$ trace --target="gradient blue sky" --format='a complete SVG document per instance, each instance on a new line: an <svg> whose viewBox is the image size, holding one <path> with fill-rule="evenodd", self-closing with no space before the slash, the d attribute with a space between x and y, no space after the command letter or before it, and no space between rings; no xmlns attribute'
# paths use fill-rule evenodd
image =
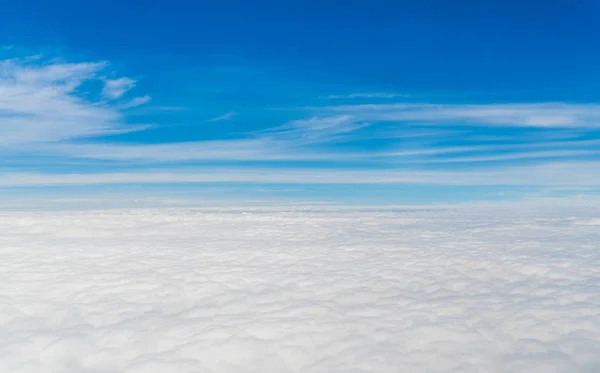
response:
<svg viewBox="0 0 600 373"><path fill-rule="evenodd" d="M0 193L5 196L94 195L99 193L249 199L284 199L394 203L419 203L595 194L600 186L600 48L600 1L227 1L24 1L2 3L0 32Z"/></svg>

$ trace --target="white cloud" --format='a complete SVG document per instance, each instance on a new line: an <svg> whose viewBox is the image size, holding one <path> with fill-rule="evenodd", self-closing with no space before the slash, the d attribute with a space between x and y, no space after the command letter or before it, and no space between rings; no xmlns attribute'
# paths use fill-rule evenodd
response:
<svg viewBox="0 0 600 373"><path fill-rule="evenodd" d="M362 128L369 126L369 122L359 120L352 115L336 115L334 116L314 116L307 119L295 120L289 122L283 125L265 130L258 133L264 137L279 141L284 141L290 144L300 145L324 143L333 141L345 136Z"/></svg>
<svg viewBox="0 0 600 373"><path fill-rule="evenodd" d="M486 186L492 185L535 186L600 187L600 175L597 171L600 166L600 162L589 161L587 162L560 162L522 166L504 166L468 169L440 170L392 169L387 170L312 168L220 168L210 167L199 170L175 171L160 169L149 171L114 173L73 173L69 174L13 173L0 174L0 186L51 185L71 185L153 183L211 183L215 182L244 183L248 182L263 183L330 184L396 184Z"/></svg>
<svg viewBox="0 0 600 373"><path fill-rule="evenodd" d="M329 99L344 99L371 98L386 99L406 97L411 97L410 95L404 94L395 93L375 92L369 93L357 93L342 95L330 95L323 97Z"/></svg>
<svg viewBox="0 0 600 373"><path fill-rule="evenodd" d="M214 122L218 121L229 120L238 115L237 113L233 112L228 112L228 113L212 118L207 121L212 122Z"/></svg>
<svg viewBox="0 0 600 373"><path fill-rule="evenodd" d="M0 146L4 155L51 156L60 156L130 161L135 160L144 161L221 160L246 160L261 159L266 160L315 158L309 154L294 154L298 144L292 143L304 137L303 131L316 138L323 132L332 132L331 128L306 128L293 134L289 131L283 136L283 129L263 136L249 136L228 140L147 145L143 144L131 144L127 145L97 140L91 143L90 139L107 135L148 129L149 125L128 125L123 111L150 102L150 96L140 96L123 103L108 103L87 98L82 88L86 82L97 81L105 83L101 94L112 99L121 97L127 89L133 88L135 82L127 77L105 81L103 77L107 63L67 63L56 60L45 61L42 57L30 59L2 60L0 80ZM217 121L231 119L237 113L229 112L210 121ZM305 121L314 126L317 121ZM179 108L159 108L163 110Z"/></svg>
<svg viewBox="0 0 600 373"><path fill-rule="evenodd" d="M587 156L596 156L600 155L600 150L549 150L547 151L513 152L509 153L481 155L474 156L434 158L415 160L409 161L412 163L456 163L479 162L490 162L514 160L534 159L553 158L569 158Z"/></svg>
<svg viewBox="0 0 600 373"><path fill-rule="evenodd" d="M120 110L121 109L126 109L136 107L147 104L147 103L151 101L151 97L147 95L139 97L136 97L129 101L124 104L119 105Z"/></svg>
<svg viewBox="0 0 600 373"><path fill-rule="evenodd" d="M58 372L87 373L202 372L477 373L592 373L600 368L600 284L597 225L589 224L599 218L597 208L582 204L544 206L522 206L408 209L345 209L292 206L287 208L153 209L59 212L16 212L0 214L0 277L11 281L0 281L2 342L0 349L0 371L19 373Z"/></svg>
<svg viewBox="0 0 600 373"><path fill-rule="evenodd" d="M104 143L78 143L64 144L59 148L52 147L48 149L48 154L57 154L71 157L106 160L125 161L155 162L217 160L264 160L293 159L302 155L289 155L285 150L273 143L257 139L232 139L234 140L185 142L156 144L126 144ZM37 152L43 152L44 148L37 146ZM308 153L305 157L311 157Z"/></svg>
<svg viewBox="0 0 600 373"><path fill-rule="evenodd" d="M11 146L18 148L24 144L49 143L80 138L94 137L140 129L140 127L126 125L122 113L115 107L86 99L77 92L86 81L101 80L100 74L107 63L66 63L54 60L44 62L38 58L33 60L21 59L4 60L0 62L0 144L0 148Z"/></svg>
<svg viewBox="0 0 600 373"><path fill-rule="evenodd" d="M128 91L135 87L135 80L125 77L121 77L121 78L105 80L104 85L102 92L105 97L111 99L117 99L121 97Z"/></svg>
<svg viewBox="0 0 600 373"><path fill-rule="evenodd" d="M509 126L551 128L600 128L600 105L590 104L547 103L525 104L486 104L478 105L462 104L450 105L401 103L403 104L371 104L330 106L323 108L325 110L355 115L358 119L427 123L434 124L494 126Z"/></svg>
<svg viewBox="0 0 600 373"><path fill-rule="evenodd" d="M365 162L403 162L412 164L423 163L450 163L552 158L564 158L598 154L598 150L588 149L600 142L596 140L562 141L534 143L431 147L421 146L370 152L348 151L339 151L323 148L307 148L306 145L315 145L341 138L358 127L345 126L343 121L335 121L330 123L342 123L338 129L334 124L330 129L301 128L305 125L295 123L269 131L264 131L253 137L224 140L212 140L154 144L132 144L97 142L79 142L61 143L59 147L52 145L48 146L37 144L32 148L28 146L22 146L12 152L35 153L39 155L55 155L67 157L114 161L151 162L210 161L276 161L290 160L321 161L333 161L340 162L358 160ZM433 156L446 156L450 154L470 154L478 152L499 152L511 152L503 154L472 155L450 158ZM535 149L556 149L565 148L561 150L553 150L531 151ZM136 129L142 130L149 127L140 126ZM579 148L582 150L568 150L573 148Z"/></svg>

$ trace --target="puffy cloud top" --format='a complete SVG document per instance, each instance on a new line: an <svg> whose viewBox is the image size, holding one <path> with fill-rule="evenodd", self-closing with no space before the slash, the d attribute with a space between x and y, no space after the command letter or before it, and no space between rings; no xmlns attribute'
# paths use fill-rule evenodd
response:
<svg viewBox="0 0 600 373"><path fill-rule="evenodd" d="M600 211L589 208L547 211L500 208L472 208L429 210L338 210L330 208L262 209L151 209L80 212L25 212L0 215L0 311L0 371L20 373L53 372L57 373L272 372L381 372L591 373L600 369L600 266L598 222Z"/></svg>

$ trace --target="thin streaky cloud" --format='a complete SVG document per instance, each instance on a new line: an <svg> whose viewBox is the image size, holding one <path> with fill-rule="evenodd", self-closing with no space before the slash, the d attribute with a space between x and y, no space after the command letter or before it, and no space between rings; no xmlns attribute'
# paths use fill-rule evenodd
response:
<svg viewBox="0 0 600 373"><path fill-rule="evenodd" d="M118 108L123 109L128 109L144 105L150 102L151 101L151 97L147 95L143 96L134 98L128 102L125 103L118 106Z"/></svg>
<svg viewBox="0 0 600 373"><path fill-rule="evenodd" d="M212 118L207 121L209 122L213 122L229 120L237 116L239 114L235 112L228 112L228 113Z"/></svg>
<svg viewBox="0 0 600 373"><path fill-rule="evenodd" d="M394 93L376 92L371 93L355 93L343 95L338 95L334 94L321 97L327 99L350 99L369 98L388 99L406 97L411 97L411 95L406 94Z"/></svg>
<svg viewBox="0 0 600 373"><path fill-rule="evenodd" d="M10 150L14 154L29 154L33 153L44 156L57 156L84 159L146 163L163 162L218 161L250 162L255 161L341 161L367 159L365 154L358 152L347 152L301 149L301 143L281 140L255 138L253 139L237 139L170 143L152 144L131 144L86 142L64 143L59 146L52 144L36 144L18 147Z"/></svg>
<svg viewBox="0 0 600 373"><path fill-rule="evenodd" d="M135 80L125 77L121 77L121 78L105 80L103 89L102 93L106 98L111 99L117 99L123 96L125 93L134 88L136 83Z"/></svg>
<svg viewBox="0 0 600 373"><path fill-rule="evenodd" d="M63 143L59 146L48 144L36 144L14 148L11 153L53 155L85 159L150 163L155 162L226 161L250 162L255 161L334 161L338 162L351 161L387 162L397 160L426 163L444 163L461 162L461 158L429 158L452 154L503 151L503 152L521 150L520 155L490 155L490 161L497 160L523 159L555 157L571 157L576 154L585 155L595 154L593 149L579 150L550 150L558 148L578 148L600 144L600 140L583 141L482 145L447 146L401 148L393 150L365 152L355 151L353 152L327 148L306 149L306 144L315 144L316 140L308 140L284 133L280 138L278 134L261 137L172 143L166 144L132 144L87 142ZM119 132L113 130L112 134L124 133L128 131L140 131L153 126L138 126ZM473 156L472 161L482 162L486 158L481 156ZM544 148L548 150L528 153L527 150Z"/></svg>
<svg viewBox="0 0 600 373"><path fill-rule="evenodd" d="M184 111L191 110L190 108L181 106L153 106L152 109L164 111Z"/></svg>
<svg viewBox="0 0 600 373"><path fill-rule="evenodd" d="M335 116L314 116L306 119L294 120L288 122L283 125L266 129L261 131L256 131L249 134L279 142L285 142L289 145L315 145L339 141L353 133L363 128L369 127L371 123L364 121L357 120L351 115L339 115Z"/></svg>
<svg viewBox="0 0 600 373"><path fill-rule="evenodd" d="M321 110L345 114L352 114L365 120L371 120L395 122L413 122L425 124L464 126L499 126L545 128L600 128L600 105L594 104L572 104L556 102L556 103L518 104L483 104L479 105L467 104L456 104L452 105L442 104L407 103L342 105L321 107ZM318 109L313 106L312 110Z"/></svg>
<svg viewBox="0 0 600 373"><path fill-rule="evenodd" d="M580 154L592 154L596 151L594 149L578 150L554 150L558 148L580 148L586 146L600 145L600 140L581 140L579 141L553 141L534 143L520 143L498 144L486 145L488 144L476 145L448 146L444 147L440 146L405 149L401 149L377 153L373 153L373 156L380 157L397 157L427 155L439 155L457 153L486 152L497 151L509 151L547 148L552 150L542 152L537 150L537 154L552 154L548 152L550 151L557 156L563 154L567 156L573 155L578 151L583 152ZM511 155L500 154L496 155L500 158L505 157L510 160ZM521 152L520 154L536 154L535 152ZM448 158L448 162L452 162L452 158ZM535 156L530 157L535 158Z"/></svg>
<svg viewBox="0 0 600 373"><path fill-rule="evenodd" d="M585 156L600 155L600 150L559 150L557 151L547 151L525 152L479 156L452 157L420 159L421 160L410 160L409 163L433 163L437 164L442 163L461 163L484 162L491 162L517 160L551 158L568 158Z"/></svg>
<svg viewBox="0 0 600 373"><path fill-rule="evenodd" d="M491 170L487 167L468 170L428 170L402 169L378 170L357 169L353 170L330 169L282 168L274 169L222 168L203 169L196 172L176 172L164 170L156 170L149 172L66 174L8 173L0 174L0 186L69 185L122 184L142 183L147 184L200 183L226 182L230 183L293 184L387 184L481 186L503 185L510 186L539 186L600 187L600 175L597 171L600 166L600 161L586 162L557 162L526 166L512 166L498 167Z"/></svg>

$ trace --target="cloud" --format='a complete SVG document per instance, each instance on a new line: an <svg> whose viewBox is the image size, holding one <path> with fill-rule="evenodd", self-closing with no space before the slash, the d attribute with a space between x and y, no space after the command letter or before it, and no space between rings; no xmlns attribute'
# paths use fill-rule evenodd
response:
<svg viewBox="0 0 600 373"><path fill-rule="evenodd" d="M347 162L351 161L397 163L411 164L426 163L453 163L505 161L528 159L559 158L571 158L579 156L594 156L600 153L594 146L600 143L596 140L566 141L514 144L507 144L436 147L418 147L368 152L335 150L318 148L306 148L306 144L313 145L330 141L334 138L344 138L338 131L310 133L303 130L295 134L290 134L297 130L286 129L280 131L266 132L264 136L238 139L151 144L102 143L90 142L63 143L60 147L35 145L34 151L41 155L54 155L84 159L137 162L221 161L249 162L254 161L312 161ZM20 147L20 151L31 152L30 147ZM461 153L462 156L447 157ZM557 148L566 148L559 150L551 150Z"/></svg>
<svg viewBox="0 0 600 373"><path fill-rule="evenodd" d="M600 326L597 315L600 308L600 258L597 254L597 207L581 204L567 206L559 204L437 208L397 209L282 206L267 208L232 207L216 208L125 209L94 211L15 212L0 215L0 251L3 255L1 274L12 281L1 281L3 342L0 351L0 371L22 373L42 372L210 372L471 373L482 372L507 373L595 373L600 365Z"/></svg>
<svg viewBox="0 0 600 373"><path fill-rule="evenodd" d="M130 78L124 77L116 79L105 80L103 89L102 93L106 98L113 99L117 99L121 97L128 91L134 88L136 82Z"/></svg>
<svg viewBox="0 0 600 373"><path fill-rule="evenodd" d="M600 150L549 150L546 151L515 152L498 154L493 154L474 156L434 158L417 160L410 161L414 163L457 163L480 162L491 162L513 160L535 159L550 158L570 158L586 156L596 156L600 155Z"/></svg>
<svg viewBox="0 0 600 373"><path fill-rule="evenodd" d="M153 144L137 144L82 141L63 143L59 147L36 144L34 148L36 153L40 154L92 159L118 161L153 162L210 161L247 161L320 160L345 160L363 158L367 155L356 152L334 152L321 149L310 149L306 146L330 142L366 125L361 123L353 123L350 117L340 116L341 117L315 118L292 121L284 125L263 131L254 132L244 136L222 140L211 140ZM31 148L21 148L20 151L29 151Z"/></svg>
<svg viewBox="0 0 600 373"><path fill-rule="evenodd" d="M271 168L231 168L208 167L198 170L175 171L162 169L148 171L113 173L73 173L65 174L9 172L0 175L0 186L55 185L127 184L194 183L212 183L217 182L248 183L327 184L392 184L466 186L543 186L600 187L600 175L597 171L600 166L599 161L573 161L538 164L523 166L498 166L493 168L453 169L358 169L336 168L287 168L283 167Z"/></svg>
<svg viewBox="0 0 600 373"><path fill-rule="evenodd" d="M405 94L394 93L376 92L372 93L357 93L342 95L332 95L324 96L324 98L331 99L348 99L369 98L388 99L395 98L408 97L412 96Z"/></svg>
<svg viewBox="0 0 600 373"><path fill-rule="evenodd" d="M52 143L75 139L95 137L138 130L140 127L127 125L122 114L117 107L84 98L79 91L84 83L90 81L101 81L101 74L107 63L67 63L55 60L45 61L37 59L13 59L0 61L0 139L0 148L12 146L18 148L24 144Z"/></svg>
<svg viewBox="0 0 600 373"><path fill-rule="evenodd" d="M144 105L151 101L151 97L147 95L143 96L134 98L128 102L125 103L118 106L121 109L127 109Z"/></svg>
<svg viewBox="0 0 600 373"><path fill-rule="evenodd" d="M48 154L57 154L71 157L108 160L156 162L203 160L269 160L293 158L293 154L288 156L285 150L270 142L263 141L259 139L231 139L233 140L185 142L154 144L129 144L107 143L78 143L64 144L58 149L53 147L48 149ZM37 146L38 153L44 151L43 147Z"/></svg>
<svg viewBox="0 0 600 373"><path fill-rule="evenodd" d="M218 121L229 120L238 115L237 113L233 112L228 112L228 113L212 118L207 121L212 122L214 122Z"/></svg>
<svg viewBox="0 0 600 373"><path fill-rule="evenodd" d="M600 128L600 105L590 104L547 103L527 104L484 104L480 105L462 104L451 105L437 104L423 104L403 103L401 104L370 104L330 106L322 109L328 111L355 115L358 119L369 120L427 123L440 125L505 126L547 128Z"/></svg>
<svg viewBox="0 0 600 373"><path fill-rule="evenodd" d="M226 160L311 158L312 156L294 153L301 139L323 137L327 133L346 131L339 122L337 129L329 128L336 119L326 119L327 127L318 128L318 120L297 121L288 129L281 128L261 136L250 135L228 140L158 144L122 144L98 140L98 137L148 129L149 125L128 124L124 111L150 102L150 96L140 96L125 102L109 103L93 99L93 93L86 93L86 82L100 82L104 84L100 95L113 99L119 98L136 83L128 78L105 80L107 63L68 63L57 60L46 60L37 57L29 59L2 60L2 73L0 79L0 147L4 155L55 156L132 161L151 160L172 161L214 159ZM238 114L231 112L210 120L217 121L230 119ZM159 110L182 109L177 107L163 107Z"/></svg>
<svg viewBox="0 0 600 373"><path fill-rule="evenodd" d="M371 125L367 122L358 120L352 115L338 115L334 116L314 116L307 119L293 120L283 125L267 129L257 133L263 136L274 140L283 141L300 145L325 143L337 140L353 132Z"/></svg>

